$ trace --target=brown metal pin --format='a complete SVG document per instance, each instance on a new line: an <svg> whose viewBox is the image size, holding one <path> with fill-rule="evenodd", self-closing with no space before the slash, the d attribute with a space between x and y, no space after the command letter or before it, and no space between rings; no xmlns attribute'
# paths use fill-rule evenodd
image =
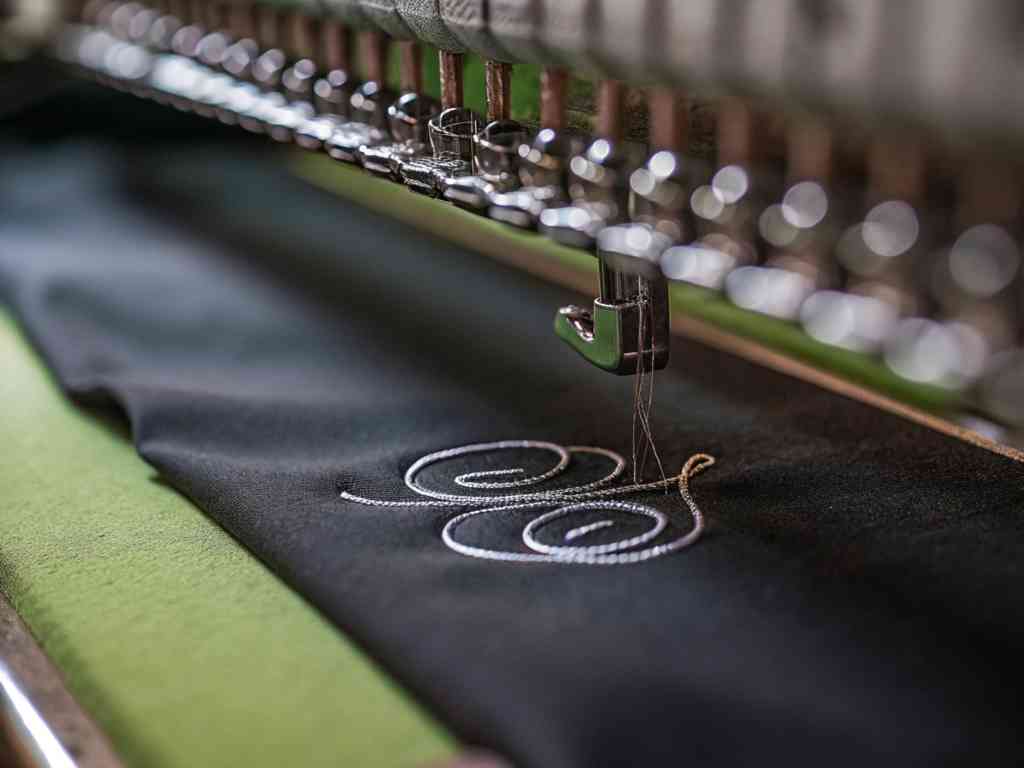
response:
<svg viewBox="0 0 1024 768"><path fill-rule="evenodd" d="M189 24L191 20L191 8L189 0L172 0L171 6L172 10L172 15L184 24Z"/></svg>
<svg viewBox="0 0 1024 768"><path fill-rule="evenodd" d="M654 87L648 91L648 132L651 151L667 150L677 152L685 152L689 144L689 131L690 125L688 103L676 90L663 87Z"/></svg>
<svg viewBox="0 0 1024 768"><path fill-rule="evenodd" d="M227 26L227 14L226 9L222 3L216 2L206 3L206 12L202 22L207 29L212 32L217 32L225 30Z"/></svg>
<svg viewBox="0 0 1024 768"><path fill-rule="evenodd" d="M511 65L503 62L488 59L485 64L485 83L488 123L500 120L508 120L511 114L510 103L510 93Z"/></svg>
<svg viewBox="0 0 1024 768"><path fill-rule="evenodd" d="M287 52L292 58L299 59L307 58L312 60L316 55L316 46L314 42L317 37L314 31L314 19L300 11L291 11L286 15L287 38L285 42Z"/></svg>
<svg viewBox="0 0 1024 768"><path fill-rule="evenodd" d="M441 95L441 103L444 108L461 106L463 102L463 70L464 56L460 53L441 50L439 54L439 60Z"/></svg>
<svg viewBox="0 0 1024 768"><path fill-rule="evenodd" d="M281 21L276 8L265 6L259 6L257 12L257 28L258 42L263 49L277 48L281 45L283 38L281 27Z"/></svg>
<svg viewBox="0 0 1024 768"><path fill-rule="evenodd" d="M1022 190L1017 178L1018 168L1001 158L982 158L974 159L961 174L957 184L957 200L956 223L960 230L983 223L995 223L1004 224L1018 221L1022 208Z"/></svg>
<svg viewBox="0 0 1024 768"><path fill-rule="evenodd" d="M833 157L833 135L827 124L816 118L801 118L788 128L786 137L787 151L787 177L790 182L811 179L827 184L831 177Z"/></svg>
<svg viewBox="0 0 1024 768"><path fill-rule="evenodd" d="M926 154L920 142L905 136L888 135L875 138L870 142L866 155L867 177L867 205L872 206L885 200L898 199L914 205L921 203L924 194L926 173Z"/></svg>
<svg viewBox="0 0 1024 768"><path fill-rule="evenodd" d="M327 71L341 70L347 73L352 71L352 41L351 34L347 27L334 20L326 19L321 22L320 29L320 55L323 68Z"/></svg>
<svg viewBox="0 0 1024 768"><path fill-rule="evenodd" d="M228 19L228 27L234 36L239 39L253 38L256 34L257 28L257 24L256 15L253 7L244 3L231 3Z"/></svg>
<svg viewBox="0 0 1024 768"><path fill-rule="evenodd" d="M421 93L423 89L422 51L419 43L414 40L402 40L399 44L401 57L400 62L400 92L406 92Z"/></svg>
<svg viewBox="0 0 1024 768"><path fill-rule="evenodd" d="M362 31L359 36L360 54L366 80L375 82L383 86L385 81L387 57L387 41L382 33L375 31Z"/></svg>
<svg viewBox="0 0 1024 768"><path fill-rule="evenodd" d="M559 69L546 68L541 72L540 93L540 123L542 128L561 130L566 127L566 103L568 74L563 70Z"/></svg>
<svg viewBox="0 0 1024 768"><path fill-rule="evenodd" d="M752 138L753 128L753 113L745 101L726 98L718 104L715 127L715 133L717 149L717 161L719 166L739 165L744 166L749 165L753 158Z"/></svg>
<svg viewBox="0 0 1024 768"><path fill-rule="evenodd" d="M613 141L621 140L623 132L623 120L622 113L624 86L620 81L606 79L601 81L598 88L596 131L598 135Z"/></svg>
<svg viewBox="0 0 1024 768"><path fill-rule="evenodd" d="M207 3L202 0L192 0L188 6L188 23L204 27L207 25L207 13L209 9Z"/></svg>

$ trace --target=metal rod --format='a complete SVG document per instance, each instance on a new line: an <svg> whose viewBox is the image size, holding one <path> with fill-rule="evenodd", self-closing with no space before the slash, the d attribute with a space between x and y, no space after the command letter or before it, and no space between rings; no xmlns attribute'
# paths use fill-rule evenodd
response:
<svg viewBox="0 0 1024 768"><path fill-rule="evenodd" d="M76 768L75 762L34 706L24 690L4 666L0 664L0 739L0 750L11 758L10 764L27 768ZM4 765L9 764L5 758Z"/></svg>
<svg viewBox="0 0 1024 768"><path fill-rule="evenodd" d="M914 204L921 202L925 191L926 167L926 155L920 143L908 137L889 136L874 138L869 145L866 160L868 181L866 202L870 206L888 199L898 199Z"/></svg>
<svg viewBox="0 0 1024 768"><path fill-rule="evenodd" d="M361 56L366 79L383 85L385 80L387 53L387 43L382 33L374 31L361 31L359 40Z"/></svg>
<svg viewBox="0 0 1024 768"><path fill-rule="evenodd" d="M983 223L994 223L1005 224L1017 221L1022 209L1022 190L1016 175L1017 169L1009 163L995 159L983 158L971 162L958 181L956 223L959 230Z"/></svg>
<svg viewBox="0 0 1024 768"><path fill-rule="evenodd" d="M188 23L205 27L207 19L207 4L201 0L193 0L189 3L188 12Z"/></svg>
<svg viewBox="0 0 1024 768"><path fill-rule="evenodd" d="M464 54L441 50L439 54L441 97L442 108L461 106L463 102L463 64Z"/></svg>
<svg viewBox="0 0 1024 768"><path fill-rule="evenodd" d="M564 70L547 68L541 72L540 97L540 122L542 127L557 130L565 129L566 123L566 96L568 75Z"/></svg>
<svg viewBox="0 0 1024 768"><path fill-rule="evenodd" d="M263 48L274 48L279 46L282 38L280 26L280 19L277 10L271 7L260 6L257 11L258 41Z"/></svg>
<svg viewBox="0 0 1024 768"><path fill-rule="evenodd" d="M347 27L334 20L323 20L320 27L320 54L323 66L327 71L340 70L347 72L352 72L352 51L351 34Z"/></svg>
<svg viewBox="0 0 1024 768"><path fill-rule="evenodd" d="M256 34L257 26L256 16L253 8L247 4L239 3L233 3L230 7L228 23L229 28L237 39L253 38Z"/></svg>
<svg viewBox="0 0 1024 768"><path fill-rule="evenodd" d="M168 0L171 11L171 15L178 19L181 23L186 24L188 23L189 7L187 0ZM101 1L98 5L102 5Z"/></svg>
<svg viewBox="0 0 1024 768"><path fill-rule="evenodd" d="M511 65L500 61L487 60L485 64L485 84L487 107L487 121L508 120L511 113L510 97Z"/></svg>
<svg viewBox="0 0 1024 768"><path fill-rule="evenodd" d="M831 130L825 123L813 118L803 118L788 128L786 139L787 147L787 177L790 182L812 179L827 183L830 179L832 171L833 149L833 139Z"/></svg>
<svg viewBox="0 0 1024 768"><path fill-rule="evenodd" d="M106 738L84 712L65 687L60 675L8 601L0 593L0 766L62 766L77 765L81 768L119 768L121 764Z"/></svg>
<svg viewBox="0 0 1024 768"><path fill-rule="evenodd" d="M414 40L404 40L399 43L401 56L400 65L400 91L405 92L421 93L423 89L423 71L422 50L420 44Z"/></svg>
<svg viewBox="0 0 1024 768"><path fill-rule="evenodd" d="M287 14L286 21L288 33L288 38L285 42L289 53L295 58L313 58L316 54L314 42L316 38L313 28L313 19L299 11L292 11Z"/></svg>
<svg viewBox="0 0 1024 768"><path fill-rule="evenodd" d="M648 92L649 120L649 139L652 150L686 151L689 143L689 112L687 103L678 92L669 88L655 87Z"/></svg>
<svg viewBox="0 0 1024 768"><path fill-rule="evenodd" d="M722 100L718 106L715 126L718 161L719 166L736 165L748 165L752 160L753 113L749 106L741 100L728 98Z"/></svg>
<svg viewBox="0 0 1024 768"><path fill-rule="evenodd" d="M222 3L217 2L205 3L206 12L202 22L209 31L222 31L226 26L227 13Z"/></svg>
<svg viewBox="0 0 1024 768"><path fill-rule="evenodd" d="M619 81L606 79L600 82L598 93L596 128L597 134L608 139L617 141L622 138L623 128L622 109L624 89L623 84Z"/></svg>

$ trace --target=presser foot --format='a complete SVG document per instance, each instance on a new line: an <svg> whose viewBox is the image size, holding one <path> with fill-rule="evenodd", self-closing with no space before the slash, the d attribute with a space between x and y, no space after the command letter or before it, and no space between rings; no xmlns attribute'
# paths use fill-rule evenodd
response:
<svg viewBox="0 0 1024 768"><path fill-rule="evenodd" d="M358 150L362 167L377 176L402 183L401 169L404 164L429 155L427 123L440 113L440 105L430 97L412 92L404 94L394 103L388 107L388 124L392 141L374 145L365 145Z"/></svg>
<svg viewBox="0 0 1024 768"><path fill-rule="evenodd" d="M328 115L320 114L306 121L296 130L294 139L296 144L304 149L312 151L322 151L340 124L342 119L334 115Z"/></svg>
<svg viewBox="0 0 1024 768"><path fill-rule="evenodd" d="M667 312L663 318L663 328L650 328L646 334L643 345L639 346L640 303L610 304L595 299L592 309L571 305L560 308L555 318L554 327L556 335L592 364L606 371L620 375L633 375L641 371L648 372L665 368L669 357Z"/></svg>
<svg viewBox="0 0 1024 768"><path fill-rule="evenodd" d="M448 201L461 208L485 216L496 191L494 186L479 176L465 176L450 180L444 193L444 198Z"/></svg>
<svg viewBox="0 0 1024 768"><path fill-rule="evenodd" d="M659 266L660 256L670 244L669 238L644 225L631 224L604 228L597 238L597 256L599 264L600 293L591 310L573 305L560 308L553 323L556 335L598 368L620 375L629 375L661 369L667 365L670 346L670 320L667 283Z"/></svg>
<svg viewBox="0 0 1024 768"><path fill-rule="evenodd" d="M358 152L362 167L376 176L398 183L402 183L401 170L402 163L422 155L427 151L424 145L411 145L401 142L393 142L377 145L364 145Z"/></svg>
<svg viewBox="0 0 1024 768"><path fill-rule="evenodd" d="M508 120L498 120L492 122L473 138L475 175L450 179L442 196L457 206L480 215L486 215L495 195L511 191L519 187L520 182L518 173L519 149L524 143L527 135L525 129L518 123Z"/></svg>

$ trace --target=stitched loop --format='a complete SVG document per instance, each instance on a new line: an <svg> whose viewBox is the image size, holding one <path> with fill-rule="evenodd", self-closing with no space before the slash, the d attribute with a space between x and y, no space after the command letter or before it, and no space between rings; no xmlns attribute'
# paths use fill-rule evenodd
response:
<svg viewBox="0 0 1024 768"><path fill-rule="evenodd" d="M368 498L345 491L340 494L341 499L369 506L386 507L482 507L456 515L442 529L442 541L455 552L475 558L512 562L553 562L595 565L619 565L646 561L691 546L700 536L704 527L704 519L689 490L689 479L716 464L713 456L701 453L691 455L677 476L651 482L605 487L620 477L625 467L625 459L616 452L592 446L563 446L545 441L514 440L474 444L430 453L414 462L405 473L405 486L424 499L393 501ZM567 469L573 455L586 453L601 456L611 461L613 468L604 476L592 482L550 490L489 495L454 494L425 487L417 479L424 469L435 463L468 455L508 449L535 449L549 452L557 457L556 465L544 472L511 480L484 480L526 473L519 467L463 473L453 480L461 487L497 490L535 486L555 478ZM555 521L571 515L596 510L603 510L651 519L651 527L638 535L596 545L569 544L593 532L618 525L614 520L604 520L574 528L565 535L563 545L546 544L538 539L538 531ZM457 539L456 530L473 517L519 511L548 510L530 520L523 529L522 542L531 552L507 551L474 546ZM667 529L670 520L664 513L648 505L602 499L665 488L677 483L680 494L695 523L690 531L666 542L653 544Z"/></svg>

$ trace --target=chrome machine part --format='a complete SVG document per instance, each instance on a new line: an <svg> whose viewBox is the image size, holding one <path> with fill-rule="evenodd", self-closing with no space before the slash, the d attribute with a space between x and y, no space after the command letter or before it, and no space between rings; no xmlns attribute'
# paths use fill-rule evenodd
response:
<svg viewBox="0 0 1024 768"><path fill-rule="evenodd" d="M662 274L660 259L671 243L668 237L643 224L628 224L604 228L597 237L597 256L600 267L600 293L590 309L572 305L559 308L554 321L555 333L589 362L603 370L622 375L629 375L661 369L667 364L669 353L669 312L667 284Z"/></svg>

